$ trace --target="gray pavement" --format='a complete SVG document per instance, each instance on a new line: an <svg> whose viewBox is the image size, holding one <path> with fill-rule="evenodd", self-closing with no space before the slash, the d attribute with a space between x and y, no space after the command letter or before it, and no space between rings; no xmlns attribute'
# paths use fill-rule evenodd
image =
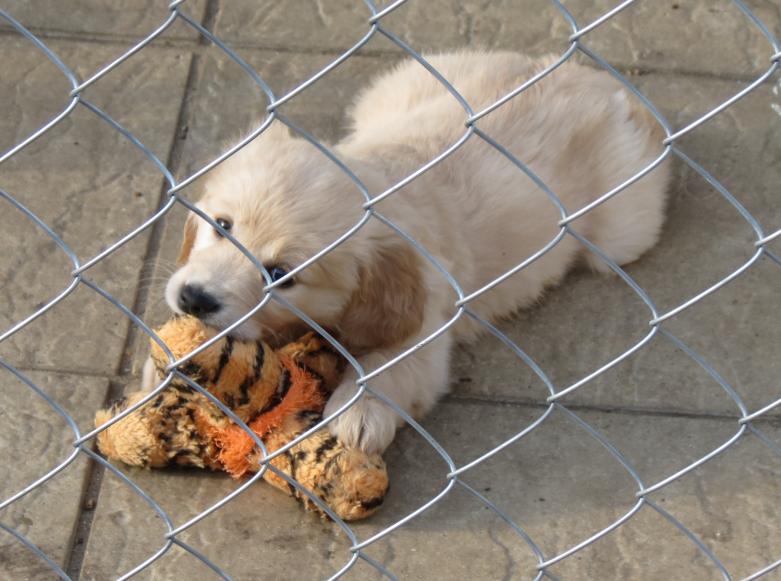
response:
<svg viewBox="0 0 781 581"><path fill-rule="evenodd" d="M156 41L86 91L86 97L127 127L181 178L200 168L262 117L266 99L241 69L179 22ZM742 89L769 67L770 47L731 1L639 1L585 38L586 44L624 72L676 127L683 127ZM739 412L714 379L686 355L657 335L644 349L564 399L567 406L616 446L648 487L692 463L737 434ZM79 108L53 131L0 167L0 187L30 207L86 261L154 212L166 187L158 170L105 123ZM559 408L540 427L466 474L464 480L525 529L547 557L565 551L616 521L636 505L636 483L613 456ZM165 524L125 483L81 457L49 482L0 514L0 522L27 536L76 579L112 579L139 564L164 545ZM93 411L125 389L135 389L147 342L115 308L87 288L80 288L54 309L0 345L0 357L19 368L72 414L82 431L90 428ZM726 451L648 498L695 534L737 580L780 558L781 458L751 434ZM337 526L320 520L261 483L180 536L237 580L328 578L350 559L349 541ZM184 9L239 51L279 95L315 73L365 34L367 12L359 1L186 0ZM560 389L613 360L648 334L649 311L619 278L578 271L534 307L499 327L534 359ZM777 348L781 343L781 268L764 257L743 276L665 324L708 361L754 411L780 398ZM538 558L510 526L458 485L439 504L366 550L400 579L533 579ZM700 175L678 163L663 240L647 257L627 269L664 313L738 269L754 252L752 230ZM544 385L505 345L489 337L455 351L451 394L423 424L461 466L531 425L546 411ZM769 233L781 226L778 185L781 181L781 81L778 74L745 99L684 138L678 146L721 180ZM416 49L433 51L469 46L562 53L571 31L549 0L411 0L382 22ZM165 20L166 2L75 0L0 0L0 6L33 30L85 79ZM548 570L560 580L720 579L720 572L695 544L648 504L624 525ZM0 501L44 474L71 454L72 431L52 409L8 373L0 373L0 444L6 463L0 482ZM51 241L7 205L0 212L0 331L50 300L70 282L71 264ZM0 153L67 106L69 86L51 63L5 25L0 25ZM162 289L176 257L184 212L176 207L165 219L89 272L89 276L152 325L166 320ZM322 140L335 141L343 132L344 107L360 87L403 55L388 40L376 37L356 55L285 106L283 112ZM392 491L378 515L353 527L358 539L366 539L421 506L447 486L447 466L413 429L406 427L387 453ZM192 471L145 471L119 466L180 525L225 496L238 484L221 474ZM49 579L52 571L14 538L0 530L0 579ZM207 578L214 573L176 545L138 577L148 580ZM565 3L580 24L591 21L617 2L574 0ZM757 0L746 3L776 35L781 34L781 6ZM755 425L781 447L780 406ZM375 569L360 560L344 579L380 579ZM197 198L198 182L184 194Z"/></svg>

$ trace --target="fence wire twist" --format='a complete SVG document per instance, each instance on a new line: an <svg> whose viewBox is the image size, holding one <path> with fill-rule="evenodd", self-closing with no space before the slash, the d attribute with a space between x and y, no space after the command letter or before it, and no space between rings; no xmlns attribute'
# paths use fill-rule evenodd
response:
<svg viewBox="0 0 781 581"><path fill-rule="evenodd" d="M743 274L764 256L781 268L781 258L767 248L770 243L781 236L781 230L767 233L743 205L719 181L677 147L679 140L741 99L773 76L781 65L781 45L760 19L740 0L731 1L767 41L767 70L742 90L685 127L676 130L636 86L584 43L588 35L639 0L626 0L586 25L580 25L559 0L549 0L570 26L569 46L554 63L485 109L475 112L460 94L424 57L382 24L385 17L408 1L399 0L379 9L373 0L363 0L367 13L365 36L336 59L283 96L276 96L261 76L226 44L183 10L184 0L170 2L168 16L153 32L82 82L48 45L2 9L0 16L57 67L72 86L65 109L0 156L0 165L54 128L81 106L118 132L157 166L168 186L165 203L151 217L93 257L82 261L54 230L8 192L0 190L0 197L53 240L72 265L71 282L53 299L0 334L2 343L63 301L80 286L87 287L105 299L164 350L169 359L168 376L143 399L96 430L83 434L74 420L53 397L13 365L0 358L0 366L13 375L66 422L73 434L73 452L52 470L2 501L0 511L42 486L83 454L114 474L157 513L168 528L157 551L118 578L128 579L153 564L175 544L191 554L222 578L229 579L226 570L181 539L179 535L235 498L270 470L303 492L335 521L351 542L350 555L331 579L340 578L361 559L392 580L395 575L364 550L432 507L457 487L472 495L511 527L538 559L536 579L557 578L548 569L612 532L644 510L653 510L675 526L727 580L733 578L717 556L699 537L648 496L731 448L742 436L751 436L780 456L781 449L753 422L781 404L781 399L751 412L728 382L701 356L662 324ZM533 171L477 126L478 121L534 85L579 52L611 75L644 104L666 133L661 156L627 180L587 205L574 211L564 207L556 195ZM307 89L347 60L378 34L385 37L431 73L464 108L463 136L444 151L387 190L373 195L327 146L277 111L280 106ZM268 98L267 117L246 138L179 182L160 159L127 129L83 96L85 91L160 36L177 20L192 28L240 67ZM362 218L342 236L273 283L261 263L226 231L179 193L258 136L273 123L282 123L313 145L350 179L364 198ZM476 139L486 142L531 179L560 212L559 233L542 248L482 288L465 295L457 280L419 243L376 210L375 206L442 161L468 141ZM569 227L572 222L620 193L670 157L676 157L705 179L740 215L753 230L755 238L750 259L715 284L667 312L660 312L647 292L594 244ZM424 340L375 370L366 370L336 339L274 290L354 235L370 220L379 220L406 240L448 280L458 297L454 317ZM127 307L87 276L89 270L160 220L178 204L199 215L235 244L263 275L266 285L263 299L252 310L194 352L177 360L150 327ZM556 386L537 363L497 327L477 316L470 308L470 302L537 260L570 235L605 262L648 308L648 331L640 341L595 371L567 386ZM180 366L262 309L271 300L284 305L332 344L357 371L359 390L341 409L270 455L256 435L222 403L179 371ZM546 386L548 406L531 424L499 445L459 467L428 432L387 397L371 388L370 380L439 337L462 317L472 318L509 348ZM703 368L733 402L739 414L733 435L724 443L673 474L653 483L646 483L614 444L565 404L560 401L643 348L656 336L669 342ZM268 463L341 414L367 393L394 409L441 457L449 467L444 488L429 501L370 538L362 539L317 497ZM96 435L151 400L177 377L189 383L245 429L265 454L260 471L224 498L185 523L176 525L159 504L121 471L90 449ZM461 479L464 474L542 426L556 410L604 448L637 484L634 503L630 510L603 529L556 555L545 554L535 541L497 505ZM40 558L59 578L70 578L53 559L13 527L0 523L1 528ZM745 581L763 576L781 565L781 558L746 577Z"/></svg>

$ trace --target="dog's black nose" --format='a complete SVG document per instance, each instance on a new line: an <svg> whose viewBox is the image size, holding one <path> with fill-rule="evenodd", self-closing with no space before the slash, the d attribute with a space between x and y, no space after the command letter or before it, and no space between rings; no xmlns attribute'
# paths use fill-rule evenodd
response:
<svg viewBox="0 0 781 581"><path fill-rule="evenodd" d="M220 304L216 298L204 291L202 287L188 284L183 287L179 296L178 303L183 312L197 317L201 317L215 312L220 309Z"/></svg>

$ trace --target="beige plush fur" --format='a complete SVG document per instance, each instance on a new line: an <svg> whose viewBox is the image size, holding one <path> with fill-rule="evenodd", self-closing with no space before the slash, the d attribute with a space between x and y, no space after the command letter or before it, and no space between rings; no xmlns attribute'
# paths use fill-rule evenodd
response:
<svg viewBox="0 0 781 581"><path fill-rule="evenodd" d="M339 380L344 361L322 340L311 333L275 351L262 341L243 342L223 337L193 357L179 369L230 409L263 441L266 450L272 454L321 421L327 397ZM250 436L204 395L176 375L167 387L144 405L99 433L97 437L98 448L107 457L130 465L157 468L174 465L224 470L237 478L260 469L263 455ZM382 458L357 448L347 448L326 430L320 429L271 460L270 465L299 484L330 507L343 520L356 520L368 517L380 508L388 489L388 474ZM176 359L185 356L217 333L194 317L177 317L156 331ZM262 475L266 481L296 498L308 509L323 513L319 505L279 474L268 468ZM95 426L99 427L148 396L148 391L133 392L95 415ZM156 342L152 341L152 359L159 381L167 376L168 357Z"/></svg>
<svg viewBox="0 0 781 581"><path fill-rule="evenodd" d="M522 160L557 194L569 212L574 212L635 174L662 153L662 131L639 103L607 74L570 62L478 122L478 126ZM530 179L476 135L439 165L377 205L375 209L416 239L454 276L466 294L476 290L532 255L557 235L560 216L553 203ZM337 331L368 373L436 331L456 313L456 294L443 276L421 254L380 221L373 218L348 241L299 274L293 286L276 291L321 324ZM276 122L265 133L209 174L199 207L212 217L232 219L232 234L267 266L294 267L339 237L362 218L364 200L356 186L326 156ZM373 196L380 193L447 149L464 134L467 115L457 101L420 65L410 60L374 81L359 97L351 113L351 132L332 149L363 181ZM199 217L189 218L180 269L169 281L166 298L175 311L182 284L198 284L220 302L220 310L204 318L208 324L225 327L263 298L263 280L249 261ZM658 240L663 220L668 168L664 165L571 225L621 265L634 261ZM448 356L454 341L471 340L481 327L465 316L449 332L372 380L369 385L419 417L448 389ZM429 57L430 61L458 90L476 111L488 106L554 61L550 57L536 60L514 53L461 52ZM546 287L556 284L579 259L604 272L605 266L568 235L551 252L468 305L478 315L492 321L536 301ZM365 397L331 423L332 432L348 445L358 444L370 452L385 449L401 419L377 398ZM273 300L236 332L246 339L290 331L300 323L294 315ZM356 372L348 373L325 410L334 413L356 392Z"/></svg>

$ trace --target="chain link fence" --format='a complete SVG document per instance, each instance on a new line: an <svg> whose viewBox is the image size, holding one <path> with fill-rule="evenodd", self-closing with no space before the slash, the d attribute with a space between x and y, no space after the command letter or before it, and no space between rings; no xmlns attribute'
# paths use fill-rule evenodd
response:
<svg viewBox="0 0 781 581"><path fill-rule="evenodd" d="M378 7L373 0L356 1L357 9L366 9L366 32L355 45L288 93L279 96L241 56L188 13L185 0L171 2L168 16L152 33L82 81L49 46L6 11L0 10L0 17L28 41L30 49L40 51L59 69L71 86L66 107L37 130L0 155L0 164L8 161L83 107L122 136L158 168L168 184L164 204L150 217L90 259L79 257L64 241L56 228L40 219L11 193L0 190L4 212L17 212L28 225L45 233L70 261L71 281L57 296L0 334L2 343L57 306L79 287L86 287L116 307L116 317L127 317L135 327L165 348L147 323L90 277L90 270L162 219L178 204L213 224L213 220L181 195L184 189L253 140L273 123L281 123L309 142L344 172L364 198L363 217L353 228L290 272L293 276L348 239L369 220L380 220L399 234L447 279L457 295L454 318L424 341L377 369L364 369L332 336L274 291L284 280L273 283L259 261L246 249L240 248L268 281L263 301L200 349L229 333L272 300L285 305L332 343L358 372L360 390L342 411L367 393L381 399L405 420L447 464L446 486L425 504L368 538L359 538L353 527L342 521L312 493L302 490L331 517L352 544L342 567L331 578L340 578L361 560L389 578L395 578L392 571L367 553L367 549L437 504L457 487L470 495L507 523L538 559L534 579L557 579L550 569L634 519L642 511L654 511L676 527L682 542L691 543L725 580L733 577L716 554L703 540L649 496L732 448L742 437L752 437L780 456L781 449L755 422L781 404L781 398L758 409L750 409L710 362L664 326L667 322L748 271L763 257L781 267L781 258L769 249L769 243L781 237L781 231L770 232L713 176L678 147L679 141L775 76L781 61L781 45L762 21L740 0L732 0L742 17L767 40L767 70L734 95L684 127L675 129L651 102L626 77L587 45L587 39L609 20L642 0L625 0L589 23L577 22L562 1L550 0L571 28L568 48L553 64L485 109L475 112L452 85L415 50L384 24L385 18L407 2L401 0ZM566 208L531 168L479 128L479 120L533 86L577 54L609 73L644 104L666 133L662 154L652 163L584 208ZM281 106L303 92L353 56L375 36L383 36L428 70L464 108L463 137L415 172L383 192L369 192L359 179L321 142L278 110ZM424 247L375 210L377 204L441 162L469 140L482 140L517 167L518 172L530 178L560 212L559 232L547 245L483 288L466 292ZM85 90L110 74L164 33L177 21L191 28L238 65L268 98L267 117L242 140L184 179L177 180L172 170L129 130L85 97ZM575 220L617 195L668 158L676 158L707 181L742 217L754 232L750 259L716 283L670 310L660 311L647 291L593 244L570 227ZM478 317L469 307L473 300L543 256L566 237L575 238L608 265L647 308L648 328L642 339L609 362L568 385L555 385L544 369L496 326ZM458 464L437 440L389 399L371 389L371 379L439 337L463 316L475 319L518 357L548 387L547 405L532 424L467 463ZM592 381L646 347L652 339L668 341L702 368L734 403L736 417L733 435L721 445L676 472L654 482L645 481L614 444L563 401L566 395L588 387ZM632 508L601 530L557 554L546 554L529 534L500 505L466 482L463 476L544 425L555 412L600 444L637 484ZM159 504L118 467L106 462L94 449L95 435L153 398L176 377L184 377L178 368L194 356L194 352L176 361L171 355L168 376L148 396L100 428L86 433L52 395L10 362L0 358L0 366L27 387L29 398L41 398L72 430L73 452L48 473L3 497L0 509L6 509L59 474L83 455L112 473L159 515L167 528L159 549L129 571L117 571L118 578L129 578L151 566L177 544L224 579L231 564L216 562L183 540L180 535L258 482L265 470L275 470L268 462L332 420L326 417L319 425L265 458L264 468L228 495L186 522L176 523ZM59 564L14 527L0 521L0 527L50 567L52 572L63 579L70 578ZM769 563L744 579L756 579L781 566L781 560ZM196 385L197 389L230 415L221 403ZM262 445L241 421L233 417ZM293 486L299 485L280 473Z"/></svg>

